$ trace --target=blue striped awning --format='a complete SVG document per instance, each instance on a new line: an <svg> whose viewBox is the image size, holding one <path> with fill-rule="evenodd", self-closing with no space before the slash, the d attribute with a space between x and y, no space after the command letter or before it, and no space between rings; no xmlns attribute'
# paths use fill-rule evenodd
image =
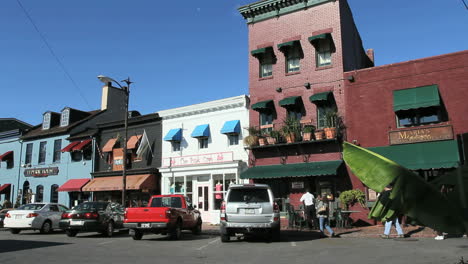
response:
<svg viewBox="0 0 468 264"><path fill-rule="evenodd" d="M181 141L182 139L182 129L180 128L174 128L176 129L171 129L166 135L164 138L165 141Z"/></svg>
<svg viewBox="0 0 468 264"><path fill-rule="evenodd" d="M229 121L226 121L221 130L221 133L224 134L230 134L234 133L239 134L240 132L240 120L233 120Z"/></svg>
<svg viewBox="0 0 468 264"><path fill-rule="evenodd" d="M209 125L210 124L205 124L203 125L198 125L193 131L191 135L191 136L195 138L200 137L208 137L210 136Z"/></svg>

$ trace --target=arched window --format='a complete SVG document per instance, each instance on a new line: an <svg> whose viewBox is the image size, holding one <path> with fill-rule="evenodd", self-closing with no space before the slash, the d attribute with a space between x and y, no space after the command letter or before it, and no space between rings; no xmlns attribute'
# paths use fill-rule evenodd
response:
<svg viewBox="0 0 468 264"><path fill-rule="evenodd" d="M56 184L52 185L51 187L50 202L54 203L58 203L58 193L57 189L60 187Z"/></svg>
<svg viewBox="0 0 468 264"><path fill-rule="evenodd" d="M42 202L43 200L43 193L44 189L43 185L38 185L36 188L36 197L35 202Z"/></svg>
<svg viewBox="0 0 468 264"><path fill-rule="evenodd" d="M23 191L22 204L30 203L30 197L29 193L30 195L29 186L30 186L29 181L25 181L23 185Z"/></svg>

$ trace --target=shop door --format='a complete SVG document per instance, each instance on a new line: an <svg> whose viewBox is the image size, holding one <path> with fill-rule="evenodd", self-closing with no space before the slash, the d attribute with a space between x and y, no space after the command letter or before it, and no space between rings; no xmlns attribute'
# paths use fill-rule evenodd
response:
<svg viewBox="0 0 468 264"><path fill-rule="evenodd" d="M198 198L196 205L202 216L202 219L204 222L208 222L210 217L209 214L209 184L198 184L197 187L198 192L197 195L197 200Z"/></svg>

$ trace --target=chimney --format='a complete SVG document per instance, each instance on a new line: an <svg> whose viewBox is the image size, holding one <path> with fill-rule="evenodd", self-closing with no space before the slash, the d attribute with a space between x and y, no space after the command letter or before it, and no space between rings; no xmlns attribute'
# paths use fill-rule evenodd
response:
<svg viewBox="0 0 468 264"><path fill-rule="evenodd" d="M370 60L373 64L375 64L374 57L374 49L367 49L366 52L367 55Z"/></svg>
<svg viewBox="0 0 468 264"><path fill-rule="evenodd" d="M112 109L118 109L123 108L123 106L125 102L125 93L123 89L113 87L110 83L108 83L102 87L101 109L101 110Z"/></svg>

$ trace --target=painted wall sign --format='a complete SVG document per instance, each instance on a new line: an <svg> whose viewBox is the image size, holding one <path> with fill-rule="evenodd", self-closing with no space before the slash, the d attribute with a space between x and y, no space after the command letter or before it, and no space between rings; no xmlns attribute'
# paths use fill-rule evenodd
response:
<svg viewBox="0 0 468 264"><path fill-rule="evenodd" d="M43 168L29 169L25 169L24 172L24 176L27 177L46 177L52 175L58 175L59 171L59 168L57 167L50 167L48 168Z"/></svg>
<svg viewBox="0 0 468 264"><path fill-rule="evenodd" d="M113 149L113 171L119 171L123 170L123 148L116 148L118 149Z"/></svg>
<svg viewBox="0 0 468 264"><path fill-rule="evenodd" d="M163 158L163 163L162 167L173 167L182 166L195 165L208 164L226 162L233 161L233 152L221 152L219 153L215 153L196 155L176 157L167 158Z"/></svg>
<svg viewBox="0 0 468 264"><path fill-rule="evenodd" d="M442 126L438 127L432 127L413 129L408 130L392 131L389 132L390 145L404 144L411 143L424 142L431 141L450 140L454 138L452 126Z"/></svg>
<svg viewBox="0 0 468 264"><path fill-rule="evenodd" d="M304 187L304 182L292 182L291 184L291 188L294 189L303 189Z"/></svg>

